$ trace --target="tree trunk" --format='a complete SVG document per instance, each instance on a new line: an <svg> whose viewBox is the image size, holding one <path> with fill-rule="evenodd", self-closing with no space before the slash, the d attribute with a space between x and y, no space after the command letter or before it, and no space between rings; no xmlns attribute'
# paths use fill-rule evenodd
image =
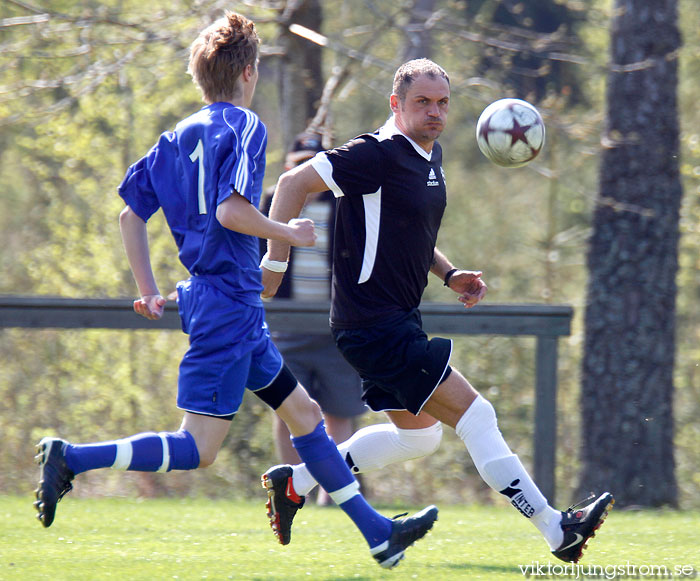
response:
<svg viewBox="0 0 700 581"><path fill-rule="evenodd" d="M288 2L284 11L279 40L284 49L284 54L279 61L279 96L281 111L282 132L285 149L291 144L296 134L302 132L313 117L319 104L323 88L323 81L321 47L305 39L290 32L288 28L290 24L298 24L320 33L323 19L320 0L303 0L295 2Z"/></svg>
<svg viewBox="0 0 700 581"><path fill-rule="evenodd" d="M615 0L611 39L611 63L607 91L608 112L600 172L599 195L594 216L588 259L590 273L585 321L585 349L582 372L582 471L580 485L582 491L611 490L620 505L662 506L678 504L673 445L673 383L676 282L678 263L679 218L682 190L679 174L679 129L677 109L677 52L681 43L677 22L677 0Z"/></svg>
<svg viewBox="0 0 700 581"><path fill-rule="evenodd" d="M406 37L404 42L403 57L403 62L414 59L421 58L432 58L432 32L427 24L435 12L435 0L415 0L413 8L410 12L410 21L406 31Z"/></svg>

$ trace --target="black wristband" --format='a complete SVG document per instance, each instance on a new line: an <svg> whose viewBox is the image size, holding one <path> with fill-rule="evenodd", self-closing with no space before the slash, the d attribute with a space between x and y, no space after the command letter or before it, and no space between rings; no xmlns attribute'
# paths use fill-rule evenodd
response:
<svg viewBox="0 0 700 581"><path fill-rule="evenodd" d="M453 268L446 273L444 280L444 286L448 287L450 279L454 273L455 273L460 269L454 268Z"/></svg>

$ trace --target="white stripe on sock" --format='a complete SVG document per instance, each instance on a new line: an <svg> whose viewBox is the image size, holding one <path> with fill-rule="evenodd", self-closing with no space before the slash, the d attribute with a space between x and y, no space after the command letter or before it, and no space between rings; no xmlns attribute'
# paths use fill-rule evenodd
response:
<svg viewBox="0 0 700 581"><path fill-rule="evenodd" d="M159 432L158 435L160 437L162 444L162 455L163 459L162 463L157 472L167 472L170 464L170 460L169 447L166 436L166 432Z"/></svg>
<svg viewBox="0 0 700 581"><path fill-rule="evenodd" d="M132 461L133 453L131 441L124 439L115 441L117 449L115 460L111 468L119 470L127 470Z"/></svg>
<svg viewBox="0 0 700 581"><path fill-rule="evenodd" d="M373 556L385 550L389 547L389 541L387 538L387 540L373 548L370 549L370 552Z"/></svg>
<svg viewBox="0 0 700 581"><path fill-rule="evenodd" d="M351 483L344 487L333 492L330 492L329 495L335 503L339 506L345 502L346 502L359 493L359 484L355 479Z"/></svg>

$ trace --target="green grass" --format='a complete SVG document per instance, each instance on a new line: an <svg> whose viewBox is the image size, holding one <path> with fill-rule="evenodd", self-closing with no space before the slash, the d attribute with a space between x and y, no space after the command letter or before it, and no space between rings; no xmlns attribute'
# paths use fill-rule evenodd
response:
<svg viewBox="0 0 700 581"><path fill-rule="evenodd" d="M440 518L432 532L408 551L406 558L394 571L383 571L372 560L362 538L339 509L309 506L297 515L292 543L285 548L275 543L266 521L261 502L231 502L200 499L84 499L68 497L61 502L54 526L44 530L35 518L31 498L0 497L0 579L37 580L85 580L124 579L129 581L174 579L319 580L413 579L439 581L466 579L512 580L525 578L519 567L534 564L558 566L536 530L510 507L442 506ZM684 565L700 572L700 512L642 511L627 512L613 511L580 564L586 568L598 565L613 573L612 566L667 566L669 573ZM549 577L566 577L560 567ZM383 508L382 513L392 516L397 511Z"/></svg>

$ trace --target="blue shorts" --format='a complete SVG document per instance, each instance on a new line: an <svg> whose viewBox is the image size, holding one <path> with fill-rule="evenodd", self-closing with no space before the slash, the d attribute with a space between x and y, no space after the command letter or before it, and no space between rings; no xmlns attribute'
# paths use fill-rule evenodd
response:
<svg viewBox="0 0 700 581"><path fill-rule="evenodd" d="M451 339L437 338L429 340L422 328L420 313L416 308L408 312L403 312L366 328L332 329L337 346L345 358L356 370L362 378L364 402L374 411L406 410L417 415L440 383L446 379L451 371L449 364L452 347Z"/></svg>
<svg viewBox="0 0 700 581"><path fill-rule="evenodd" d="M270 385L282 369L282 357L272 341L265 320L263 307L252 307L239 302L225 294L204 279L193 277L177 284L178 305L183 331L189 335L190 346L181 363L179 372L177 406L184 411L213 416L226 417L236 413L241 404L245 388L256 391Z"/></svg>

